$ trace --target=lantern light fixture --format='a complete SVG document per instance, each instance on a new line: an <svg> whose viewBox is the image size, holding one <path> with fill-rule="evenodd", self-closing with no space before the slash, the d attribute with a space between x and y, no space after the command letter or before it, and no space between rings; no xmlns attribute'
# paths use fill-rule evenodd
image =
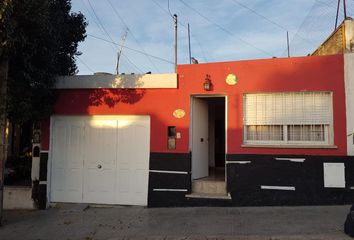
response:
<svg viewBox="0 0 354 240"><path fill-rule="evenodd" d="M203 82L204 90L209 91L212 89L212 85L211 81L210 76L209 74L206 74L204 84Z"/></svg>

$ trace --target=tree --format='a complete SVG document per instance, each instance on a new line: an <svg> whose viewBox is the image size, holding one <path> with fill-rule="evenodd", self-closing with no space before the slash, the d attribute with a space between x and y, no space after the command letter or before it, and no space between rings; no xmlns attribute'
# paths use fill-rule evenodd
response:
<svg viewBox="0 0 354 240"><path fill-rule="evenodd" d="M7 55L12 45L12 37L13 33L11 20L10 16L12 13L12 0L5 0L0 3L0 226L2 223L3 198L4 178L4 166L6 155L6 136L5 132L6 128L6 107L7 85L8 63Z"/></svg>
<svg viewBox="0 0 354 240"><path fill-rule="evenodd" d="M75 63L75 56L80 54L77 49L79 42L84 40L86 36L86 24L84 14L71 12L71 0L0 0L0 6L0 171L0 224L2 215L3 172L5 159L5 136L6 118L13 122L21 123L27 121L36 121L50 116L55 97L52 90L57 76L62 75L74 75L78 69Z"/></svg>
<svg viewBox="0 0 354 240"><path fill-rule="evenodd" d="M29 120L37 120L47 117L51 112L51 108L55 99L52 90L57 75L74 75L77 69L74 56L80 54L77 50L78 42L85 40L85 29L86 25L84 16L80 13L70 13L71 7L70 0L17 0L14 6L13 16L15 20L15 25L14 30L16 34L14 45L14 50L9 57L9 68L8 116L11 121L22 122Z"/></svg>

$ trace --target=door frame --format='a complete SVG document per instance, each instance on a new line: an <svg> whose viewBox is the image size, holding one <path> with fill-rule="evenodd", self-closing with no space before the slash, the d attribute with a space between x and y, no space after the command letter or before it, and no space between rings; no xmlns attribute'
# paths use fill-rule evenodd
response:
<svg viewBox="0 0 354 240"><path fill-rule="evenodd" d="M190 120L189 127L189 153L190 151L192 155L193 153L193 126L193 99L196 98L224 98L225 100L225 150L225 182L227 185L227 178L226 159L228 140L227 134L228 124L228 117L227 119L228 113L228 98L226 94L191 94L190 97L190 117L189 122ZM191 176L191 181L193 181L192 177L192 173ZM192 161L192 157L191 156L191 161ZM191 167L192 165L192 163L191 162ZM191 171L193 171L192 168Z"/></svg>

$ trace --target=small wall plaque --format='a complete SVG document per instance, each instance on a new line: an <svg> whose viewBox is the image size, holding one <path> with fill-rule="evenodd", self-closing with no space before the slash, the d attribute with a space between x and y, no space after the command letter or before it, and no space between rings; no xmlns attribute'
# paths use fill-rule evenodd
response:
<svg viewBox="0 0 354 240"><path fill-rule="evenodd" d="M235 85L237 82L237 76L234 74L228 74L228 76L226 78L226 83L229 85Z"/></svg>
<svg viewBox="0 0 354 240"><path fill-rule="evenodd" d="M174 117L179 119L184 117L185 115L185 111L182 109L176 109L173 113L173 115Z"/></svg>

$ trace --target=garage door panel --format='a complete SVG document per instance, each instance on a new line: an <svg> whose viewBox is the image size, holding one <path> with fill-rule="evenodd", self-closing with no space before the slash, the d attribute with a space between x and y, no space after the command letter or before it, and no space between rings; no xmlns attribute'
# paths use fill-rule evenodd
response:
<svg viewBox="0 0 354 240"><path fill-rule="evenodd" d="M52 173L52 192L55 193L57 191L63 191L64 185L65 185L63 180L65 179L65 173L64 169L55 169Z"/></svg>
<svg viewBox="0 0 354 240"><path fill-rule="evenodd" d="M115 121L115 128L113 129L102 129L102 140L101 138L102 144L102 152L103 150L102 159L103 163L107 164L111 164L115 166L117 157L117 136L118 132L117 127L117 121Z"/></svg>
<svg viewBox="0 0 354 240"><path fill-rule="evenodd" d="M148 166L149 160L148 154L149 150L149 138L150 134L149 129L149 122L144 122L144 126L141 122L136 121L136 122L130 124L129 127L125 127L120 121L119 126L124 126L119 128L118 146L119 150L118 162L119 172L119 178L124 180L119 181L118 189L119 201L123 204L146 205L147 203ZM137 172L136 169L141 169L142 171ZM130 184L125 184L128 180ZM139 151L135 150L139 148Z"/></svg>
<svg viewBox="0 0 354 240"><path fill-rule="evenodd" d="M63 169L64 167L64 161L66 157L67 150L66 139L67 139L66 134L66 129L65 125L61 124L55 124L53 127L53 134L56 138L53 138L53 156L55 157L53 160L53 165L54 169L60 168Z"/></svg>
<svg viewBox="0 0 354 240"><path fill-rule="evenodd" d="M133 182L133 188L135 193L143 193L147 190L146 189L145 185L139 183L147 182L145 181L149 180L146 178L145 170L143 169L136 169L134 172L134 176L136 177L136 181Z"/></svg>
<svg viewBox="0 0 354 240"><path fill-rule="evenodd" d="M93 164L97 163L97 161L101 156L100 157L101 148L100 150L101 145L99 140L101 139L100 133L100 129L90 127L89 123L88 125L85 126L85 142L84 146L85 158L85 165L89 164Z"/></svg>
<svg viewBox="0 0 354 240"><path fill-rule="evenodd" d="M52 179L51 186L52 184L51 201L70 202L77 202L77 200L81 198L82 192L82 146L80 145L82 141L82 133L83 131L82 126L79 122L75 121L70 122L66 121L59 121L53 124L53 143L52 147L53 151L52 168Z"/></svg>
<svg viewBox="0 0 354 240"><path fill-rule="evenodd" d="M68 161L64 161L69 164L68 165L67 167L68 169L73 168L79 168L81 169L83 164L82 153L82 144L83 132L83 128L78 122L77 124L70 125L68 134L71 134L68 138L68 151L67 155L69 156Z"/></svg>
<svg viewBox="0 0 354 240"><path fill-rule="evenodd" d="M118 174L118 179L117 190L119 196L119 193L128 192L131 187L130 185L131 183L130 171L128 170L120 170Z"/></svg>
<svg viewBox="0 0 354 240"><path fill-rule="evenodd" d="M117 120L109 120L105 121L101 120L94 120L90 124L86 129L88 136L85 147L89 153L86 158L85 165L85 183L83 195L86 202L99 203L111 203L115 201L115 193L114 195L115 187L116 164L117 150Z"/></svg>
<svg viewBox="0 0 354 240"><path fill-rule="evenodd" d="M82 169L68 169L65 173L65 189L69 191L76 191L81 192L82 190L82 182L78 180L78 175L79 177L82 173Z"/></svg>

